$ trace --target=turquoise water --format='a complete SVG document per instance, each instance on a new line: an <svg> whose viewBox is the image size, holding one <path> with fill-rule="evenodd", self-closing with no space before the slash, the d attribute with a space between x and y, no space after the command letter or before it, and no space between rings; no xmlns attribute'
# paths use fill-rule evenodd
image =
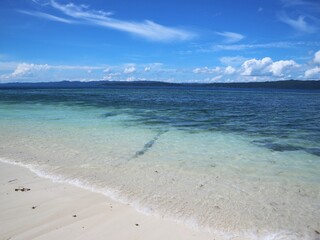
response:
<svg viewBox="0 0 320 240"><path fill-rule="evenodd" d="M240 237L247 239L316 239L320 223L320 92L220 90L195 88L127 88L104 89L40 89L0 90L0 158L32 167L42 174L97 191L129 204L146 213L175 219L191 226L210 231L226 239L236 239Z"/></svg>

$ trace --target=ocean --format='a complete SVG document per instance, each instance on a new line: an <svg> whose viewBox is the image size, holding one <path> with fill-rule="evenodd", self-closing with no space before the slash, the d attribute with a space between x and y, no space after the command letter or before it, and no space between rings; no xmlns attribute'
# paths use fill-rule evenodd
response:
<svg viewBox="0 0 320 240"><path fill-rule="evenodd" d="M188 87L144 87L125 86L117 87L90 89L0 89L0 157L2 161L25 166L42 176L60 182L66 182L103 194L132 206L143 213L173 219L194 228L230 239L241 237L245 239L319 239L320 219L320 91L244 89L216 89L192 86Z"/></svg>

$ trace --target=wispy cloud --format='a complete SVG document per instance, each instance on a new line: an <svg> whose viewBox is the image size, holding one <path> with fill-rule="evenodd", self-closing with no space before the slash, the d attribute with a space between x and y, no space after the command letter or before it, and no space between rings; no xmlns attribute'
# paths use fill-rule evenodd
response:
<svg viewBox="0 0 320 240"><path fill-rule="evenodd" d="M300 6L309 7L313 9L314 10L318 10L320 9L320 5L318 1L308 0L282 0L283 6L286 7L295 7Z"/></svg>
<svg viewBox="0 0 320 240"><path fill-rule="evenodd" d="M226 57L222 57L218 60L224 65L233 66L240 66L243 62L247 60L248 59L242 56L224 56Z"/></svg>
<svg viewBox="0 0 320 240"><path fill-rule="evenodd" d="M56 16L42 12L38 12L22 11L23 13L38 17L44 18L49 20L62 22L71 24L79 24L79 23L92 25L99 26L129 33L149 40L166 42L167 41L181 41L188 40L193 38L197 35L190 31L175 27L170 27L164 26L149 20L145 20L141 22L130 21L120 20L110 16L114 14L111 12L106 12L102 10L91 10L88 6L84 5L78 5L71 3L65 4L61 4L54 0L50 0L50 6L59 11L70 18L67 19Z"/></svg>
<svg viewBox="0 0 320 240"><path fill-rule="evenodd" d="M213 68L203 67L198 68L200 67L193 69L193 73L200 74L208 74L217 73L221 71L221 69L222 68L218 67Z"/></svg>
<svg viewBox="0 0 320 240"><path fill-rule="evenodd" d="M290 42L272 42L268 43L262 43L242 44L222 44L212 45L211 47L207 48L202 48L198 50L201 52L205 52L220 51L225 50L234 51L238 51L250 49L263 49L282 48L293 48L298 46L304 43L300 42L294 42L296 43Z"/></svg>
<svg viewBox="0 0 320 240"><path fill-rule="evenodd" d="M229 43L234 43L240 41L245 38L245 36L241 34L233 32L229 32L225 31L226 32L216 32L216 34L221 36L224 37L226 42Z"/></svg>
<svg viewBox="0 0 320 240"><path fill-rule="evenodd" d="M71 24L71 23L75 23L74 21L64 18L60 17L45 13L41 12L31 11L21 10L17 10L21 13L36 17L43 18L49 20L60 22Z"/></svg>
<svg viewBox="0 0 320 240"><path fill-rule="evenodd" d="M283 13L278 15L279 19L280 20L288 25L294 29L300 32L305 33L312 33L316 32L317 28L307 23L305 20L306 17L301 15L296 19L288 17L286 14Z"/></svg>

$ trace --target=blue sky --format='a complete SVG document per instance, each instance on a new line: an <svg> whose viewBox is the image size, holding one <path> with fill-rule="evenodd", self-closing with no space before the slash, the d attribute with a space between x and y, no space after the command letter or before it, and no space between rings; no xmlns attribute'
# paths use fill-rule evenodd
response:
<svg viewBox="0 0 320 240"><path fill-rule="evenodd" d="M290 79L320 79L320 0L245 0L241 1L231 0L173 0L169 1L125 0L76 0L0 0L0 82L28 82L74 80L86 81L99 80L119 80L123 81L144 80L179 82L219 82L258 81Z"/></svg>

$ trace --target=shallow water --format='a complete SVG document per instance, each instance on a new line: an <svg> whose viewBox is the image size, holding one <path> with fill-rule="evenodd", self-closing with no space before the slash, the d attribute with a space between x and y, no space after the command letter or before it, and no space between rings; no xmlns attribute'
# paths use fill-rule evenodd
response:
<svg viewBox="0 0 320 240"><path fill-rule="evenodd" d="M4 159L30 165L42 172L61 180L79 184L101 192L132 205L141 211L174 219L199 228L214 232L228 239L234 239L238 236L248 239L316 239L320 224L320 92L222 90L194 88L138 88L46 90L0 90L0 156Z"/></svg>

